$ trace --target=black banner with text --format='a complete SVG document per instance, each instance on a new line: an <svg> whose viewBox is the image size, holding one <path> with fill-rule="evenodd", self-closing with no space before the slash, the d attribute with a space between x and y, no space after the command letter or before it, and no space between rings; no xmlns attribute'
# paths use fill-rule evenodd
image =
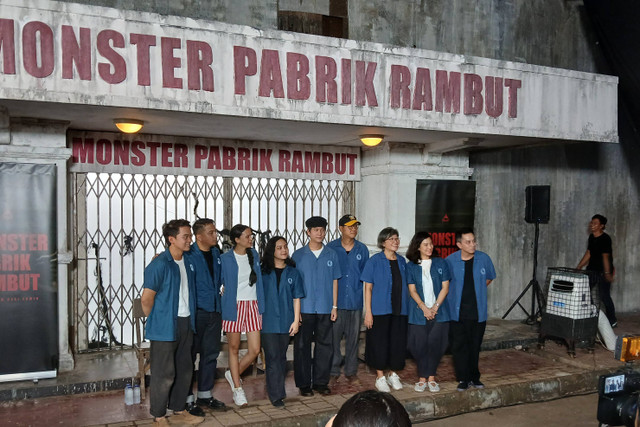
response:
<svg viewBox="0 0 640 427"><path fill-rule="evenodd" d="M416 191L416 231L426 231L431 233L434 246L439 256L443 258L458 250L455 240L455 232L464 228L473 228L474 222L475 196L475 181L435 180L418 180Z"/></svg>
<svg viewBox="0 0 640 427"><path fill-rule="evenodd" d="M4 349L0 362L0 380L15 379L15 375L55 370L57 363L57 268L55 252L57 247L56 238L56 165L0 163L0 347Z"/></svg>

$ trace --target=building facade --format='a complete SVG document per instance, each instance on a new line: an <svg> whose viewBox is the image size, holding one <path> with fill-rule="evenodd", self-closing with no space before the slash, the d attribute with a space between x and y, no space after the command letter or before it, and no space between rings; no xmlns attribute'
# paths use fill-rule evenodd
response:
<svg viewBox="0 0 640 427"><path fill-rule="evenodd" d="M0 163L56 164L57 274L59 369L72 369L74 352L114 346L104 329L116 329L116 342L125 345L130 338L130 304L141 288L140 271L163 244L158 232L163 221L177 217L212 216L220 229L239 222L286 235L294 247L304 243L304 218L314 213L327 216L334 236L340 214L352 212L363 222L360 237L373 250L378 231L387 225L397 227L406 246L417 225L416 184L424 180L475 181L474 224L481 249L493 256L499 277L489 289L490 316L500 317L531 277L532 225L524 223L525 186L551 185L551 221L541 227L539 280L543 279L547 266L575 266L585 249L587 220L597 211L610 217L617 267L624 273L613 295L622 312L636 308L623 292L631 291L633 259L623 255L628 220L639 200L617 131L617 78L596 73L599 59L579 2L551 1L529 3L480 2L284 1L142 2L95 1L73 2L4 0L0 5L1 108ZM119 133L113 124L120 117L144 122L142 133L132 136ZM385 136L379 146L364 149L358 138L366 133Z"/></svg>

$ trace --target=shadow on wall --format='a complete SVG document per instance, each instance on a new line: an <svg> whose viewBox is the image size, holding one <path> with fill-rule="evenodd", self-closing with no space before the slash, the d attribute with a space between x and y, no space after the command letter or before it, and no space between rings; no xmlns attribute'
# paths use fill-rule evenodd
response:
<svg viewBox="0 0 640 427"><path fill-rule="evenodd" d="M588 142L575 143L567 142L556 142L551 145L545 145L516 148L506 148L493 151L494 155L487 155L489 150L472 153L470 157L470 163L472 167L484 165L502 166L514 168L531 168L550 169L565 168L575 170L583 170L592 171L605 170L602 160L604 157L604 145L608 143Z"/></svg>

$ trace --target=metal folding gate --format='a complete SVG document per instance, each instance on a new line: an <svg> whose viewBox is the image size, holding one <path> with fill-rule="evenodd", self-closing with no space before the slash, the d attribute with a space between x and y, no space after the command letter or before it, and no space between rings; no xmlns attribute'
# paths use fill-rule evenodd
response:
<svg viewBox="0 0 640 427"><path fill-rule="evenodd" d="M235 178L104 173L75 173L72 180L73 244L74 258L72 303L73 347L75 352L122 348L131 345L133 336L132 301L141 294L144 268L154 255L165 250L161 229L163 223L176 218L184 218L192 222L198 216L214 219L218 229L229 228L239 222L261 231L271 230L272 235L282 235L288 239L291 251L306 244L304 220L311 215L323 215L329 220L327 240L337 237L337 222L341 215L355 211L355 183L350 181L250 178Z"/></svg>

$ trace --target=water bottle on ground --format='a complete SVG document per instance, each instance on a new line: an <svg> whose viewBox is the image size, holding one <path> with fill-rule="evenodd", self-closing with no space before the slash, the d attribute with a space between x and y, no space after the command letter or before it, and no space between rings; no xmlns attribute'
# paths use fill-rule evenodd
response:
<svg viewBox="0 0 640 427"><path fill-rule="evenodd" d="M132 405L134 400L133 393L133 389L130 384L127 384L125 388L125 404L128 405Z"/></svg>
<svg viewBox="0 0 640 427"><path fill-rule="evenodd" d="M140 404L141 402L141 390L139 385L137 384L136 384L133 389L133 403L136 404Z"/></svg>

